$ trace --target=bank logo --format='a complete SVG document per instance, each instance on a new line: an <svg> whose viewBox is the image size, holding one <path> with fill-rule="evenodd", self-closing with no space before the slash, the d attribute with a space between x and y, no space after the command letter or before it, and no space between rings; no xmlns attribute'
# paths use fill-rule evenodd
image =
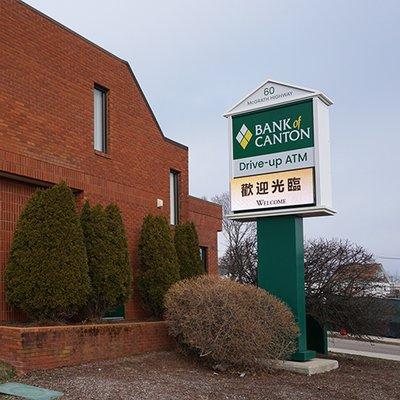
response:
<svg viewBox="0 0 400 400"><path fill-rule="evenodd" d="M241 128L236 137L236 139L242 148L245 149L249 143L253 135L250 130L249 130L245 124L243 124Z"/></svg>

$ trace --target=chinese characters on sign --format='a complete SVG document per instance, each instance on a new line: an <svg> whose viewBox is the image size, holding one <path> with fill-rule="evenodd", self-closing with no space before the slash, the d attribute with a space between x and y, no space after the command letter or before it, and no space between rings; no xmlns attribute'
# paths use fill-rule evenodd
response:
<svg viewBox="0 0 400 400"><path fill-rule="evenodd" d="M288 191L296 191L301 190L300 178L289 178L288 181Z"/></svg>
<svg viewBox="0 0 400 400"><path fill-rule="evenodd" d="M281 172L233 179L231 183L232 201L232 206L234 210L254 210L262 208L270 208L283 207L307 204L314 204L314 178L313 167L301 170Z"/></svg>
<svg viewBox="0 0 400 400"><path fill-rule="evenodd" d="M253 185L250 183L245 183L241 185L241 189L242 197L247 196L253 195Z"/></svg>
<svg viewBox="0 0 400 400"><path fill-rule="evenodd" d="M285 183L283 179L278 179L272 180L270 187L271 187L271 193L277 193L275 192L283 193L285 190L285 186L287 191L297 191L301 190L301 178L297 177L288 178ZM265 195L269 193L269 180L259 181L256 184L256 195ZM253 184L249 183L243 183L241 186L241 193L242 197L249 196L253 196Z"/></svg>

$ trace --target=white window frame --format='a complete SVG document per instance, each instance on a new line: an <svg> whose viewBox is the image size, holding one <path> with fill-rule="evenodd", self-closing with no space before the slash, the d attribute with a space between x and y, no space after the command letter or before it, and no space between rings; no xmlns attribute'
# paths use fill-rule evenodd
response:
<svg viewBox="0 0 400 400"><path fill-rule="evenodd" d="M94 106L94 129L93 133L94 145L94 150L104 153L107 153L107 123L108 125L107 116L107 89L104 88L98 85L95 85L93 90Z"/></svg>
<svg viewBox="0 0 400 400"><path fill-rule="evenodd" d="M177 225L179 222L179 211L180 213L179 206L179 172L170 169L169 178L170 200L170 225Z"/></svg>

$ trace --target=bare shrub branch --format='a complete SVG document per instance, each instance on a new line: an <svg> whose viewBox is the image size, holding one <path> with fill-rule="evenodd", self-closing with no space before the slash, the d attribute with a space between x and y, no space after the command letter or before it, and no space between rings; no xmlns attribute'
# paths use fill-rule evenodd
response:
<svg viewBox="0 0 400 400"><path fill-rule="evenodd" d="M316 239L305 242L305 284L307 303L307 312L316 319L324 326L334 329L346 328L348 332L358 335L380 335L386 332L388 322L393 312L392 308L379 298L379 287L385 278L382 274L382 267L375 262L373 255L362 247L347 240L334 239L330 240L322 239Z"/></svg>
<svg viewBox="0 0 400 400"><path fill-rule="evenodd" d="M210 364L216 364L220 363L243 368L267 368L271 366L265 360L280 360L285 359L295 351L298 328L294 320L293 314L285 304L272 295L251 285L245 285L226 279L215 276L202 276L187 280L181 281L172 286L166 295L165 302L166 313L165 318L169 325L170 334L176 339L180 348L190 352Z"/></svg>

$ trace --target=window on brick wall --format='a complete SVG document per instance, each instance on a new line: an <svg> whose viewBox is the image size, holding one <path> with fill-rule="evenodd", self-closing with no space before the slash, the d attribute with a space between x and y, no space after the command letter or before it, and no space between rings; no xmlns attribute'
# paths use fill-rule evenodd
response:
<svg viewBox="0 0 400 400"><path fill-rule="evenodd" d="M107 151L107 89L101 87L95 84L94 91L94 149L101 152L106 153Z"/></svg>
<svg viewBox="0 0 400 400"><path fill-rule="evenodd" d="M179 224L179 173L171 170L169 175L170 185L170 224L175 225Z"/></svg>
<svg viewBox="0 0 400 400"><path fill-rule="evenodd" d="M200 246L199 248L201 261L205 272L208 272L208 248L204 246Z"/></svg>

